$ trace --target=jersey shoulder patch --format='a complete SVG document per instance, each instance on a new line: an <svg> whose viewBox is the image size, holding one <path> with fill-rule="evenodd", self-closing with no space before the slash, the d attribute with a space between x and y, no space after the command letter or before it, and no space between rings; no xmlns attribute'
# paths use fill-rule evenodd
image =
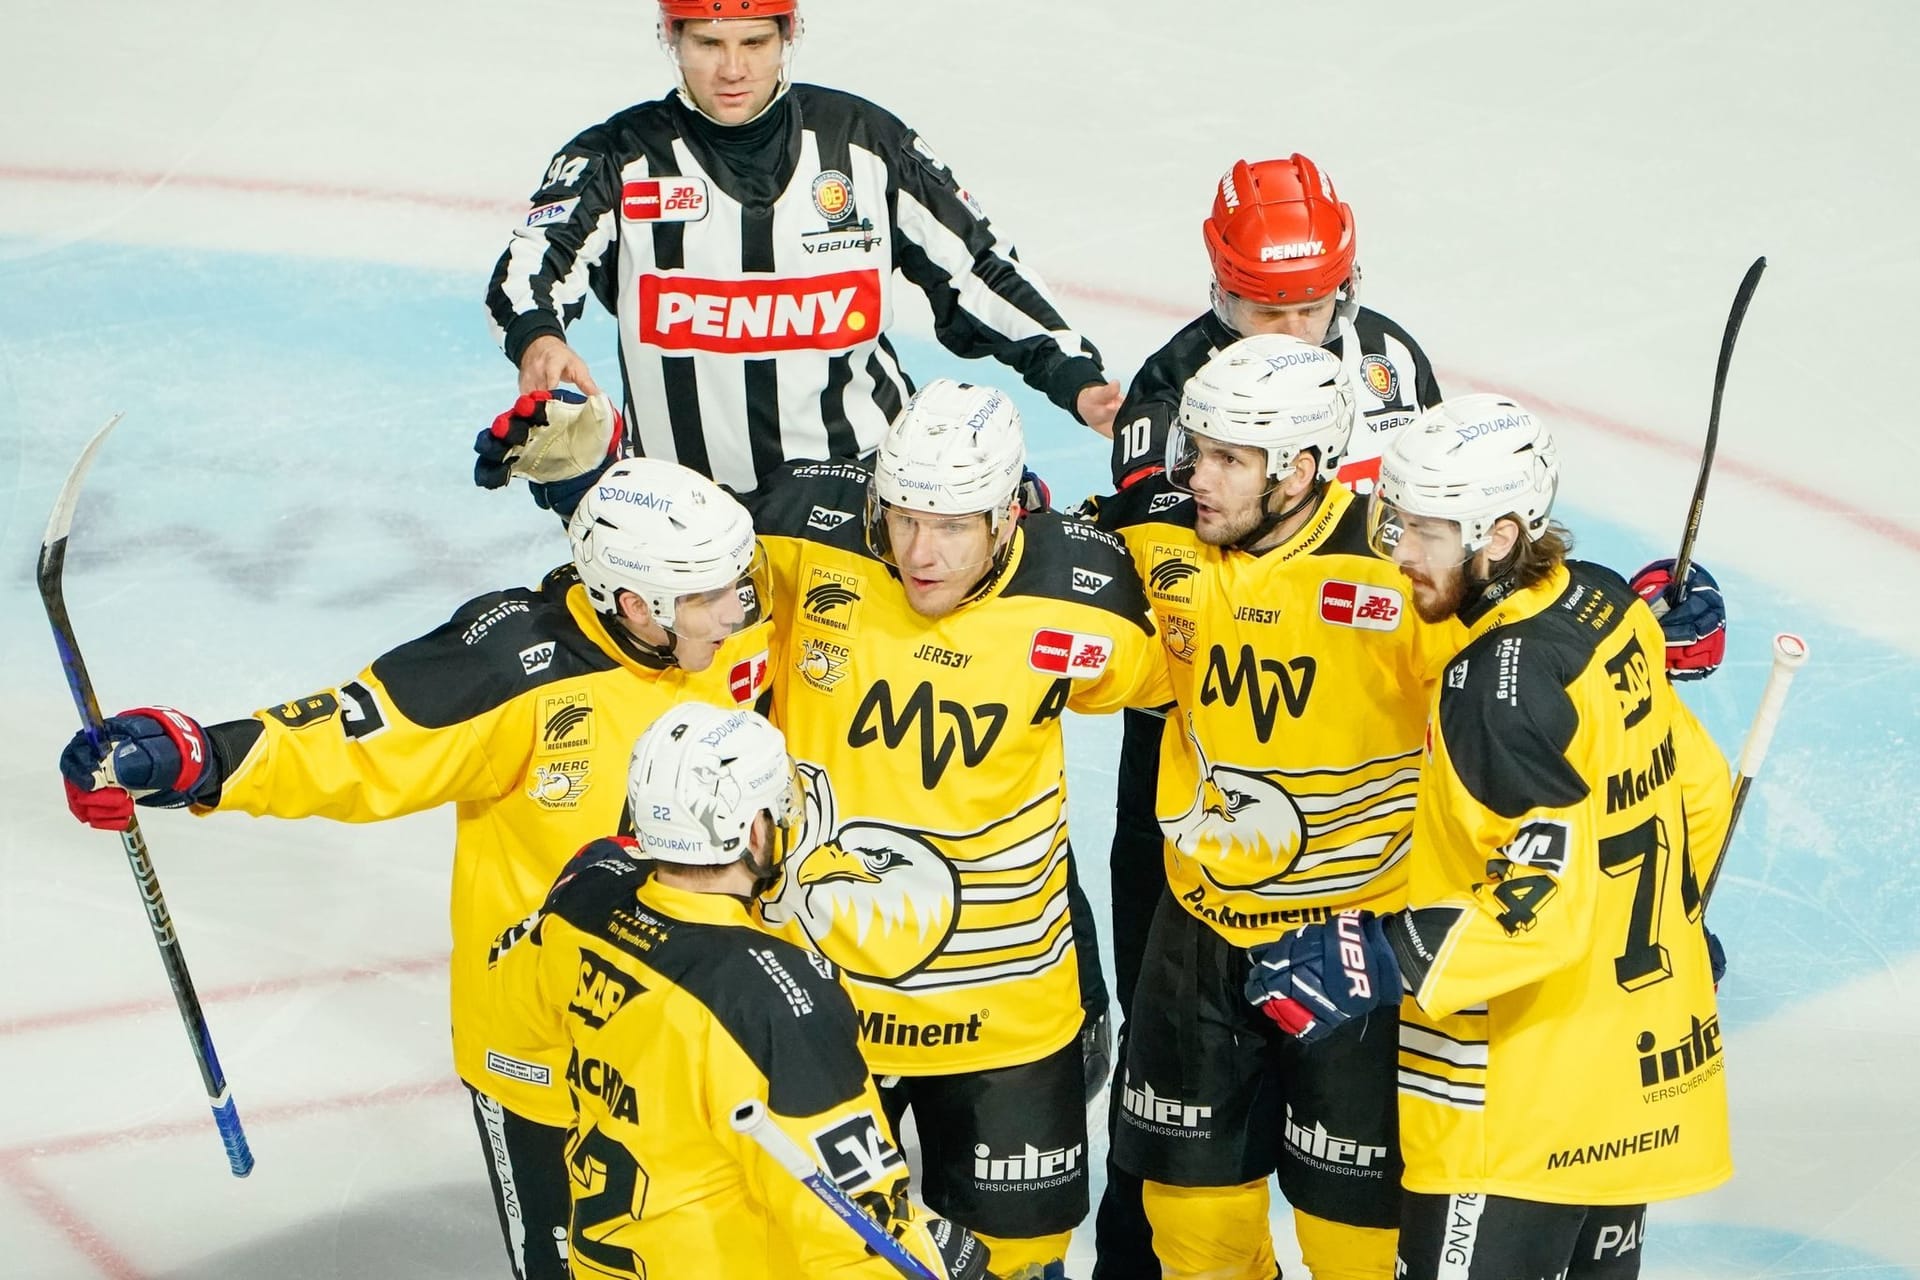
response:
<svg viewBox="0 0 1920 1280"><path fill-rule="evenodd" d="M581 629L566 606L566 591L577 580L569 566L552 574L536 589L519 588L485 594L465 603L440 627L377 658L371 668L399 712L423 728L443 728L491 711L533 687L617 666Z"/></svg>
<svg viewBox="0 0 1920 1280"><path fill-rule="evenodd" d="M648 964L701 1003L769 1081L771 1110L790 1116L812 1115L840 1105L861 1094L868 1072L858 1047L858 1015L829 962L799 947L750 927L668 922L666 939L645 957Z"/></svg>
<svg viewBox="0 0 1920 1280"><path fill-rule="evenodd" d="M1584 664L1568 665L1564 645L1555 642L1552 622L1539 626L1540 614L1490 631L1468 644L1442 672L1438 711L1439 728L1454 770L1467 792L1486 809L1512 819L1536 807L1565 808L1583 799L1590 789L1564 755L1578 729L1578 713L1569 689Z"/></svg>
<svg viewBox="0 0 1920 1280"><path fill-rule="evenodd" d="M848 461L793 463L774 472L758 490L743 499L751 513L757 531L763 536L803 539L861 551L865 550L864 515L870 473L864 466Z"/></svg>
<svg viewBox="0 0 1920 1280"><path fill-rule="evenodd" d="M1093 606L1131 622L1152 635L1146 596L1128 550L1119 538L1088 520L1053 512L1036 512L1023 519L1024 551L1000 594L1004 596L1036 596Z"/></svg>
<svg viewBox="0 0 1920 1280"><path fill-rule="evenodd" d="M1370 548L1367 539L1368 499L1355 495L1340 514L1335 526L1323 540L1315 546L1311 554L1318 556L1342 555L1359 557L1383 564Z"/></svg>

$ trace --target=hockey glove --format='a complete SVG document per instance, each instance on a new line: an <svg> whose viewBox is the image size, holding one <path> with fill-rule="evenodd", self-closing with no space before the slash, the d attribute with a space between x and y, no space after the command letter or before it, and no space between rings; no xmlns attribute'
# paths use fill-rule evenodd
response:
<svg viewBox="0 0 1920 1280"><path fill-rule="evenodd" d="M1400 972L1380 918L1365 910L1339 913L1329 922L1305 926L1273 942L1252 947L1253 970L1244 987L1247 999L1303 1044L1322 1040L1348 1022L1399 1000L1403 991Z"/></svg>
<svg viewBox="0 0 1920 1280"><path fill-rule="evenodd" d="M1090 1105L1106 1087L1112 1069L1112 1034L1108 1012L1103 1012L1096 1017L1085 1020L1079 1038L1084 1072L1085 1102Z"/></svg>
<svg viewBox="0 0 1920 1280"><path fill-rule="evenodd" d="M1050 510L1051 493L1050 488L1040 476L1029 468L1024 468L1017 492L1019 504L1023 512L1030 513Z"/></svg>
<svg viewBox="0 0 1920 1280"><path fill-rule="evenodd" d="M194 719L169 707L146 707L125 711L104 721L97 740L86 731L75 734L61 754L59 763L70 811L82 822L97 829L123 831L129 826L134 802L147 807L175 808L216 798L224 775L204 728Z"/></svg>
<svg viewBox="0 0 1920 1280"><path fill-rule="evenodd" d="M603 394L587 398L566 389L526 393L475 438L475 483L483 488L501 488L514 476L526 477L536 504L567 519L581 496L618 451L625 431L621 417Z"/></svg>
<svg viewBox="0 0 1920 1280"><path fill-rule="evenodd" d="M1715 933L1705 927L1703 922L1703 926L1710 967L1710 972L1716 993L1727 972L1727 960L1723 945Z"/></svg>
<svg viewBox="0 0 1920 1280"><path fill-rule="evenodd" d="M609 837L594 840L583 847L565 864L547 895L542 911L553 911L564 901L596 898L610 883L625 881L629 888L619 892L628 892L637 887L651 871L653 863L638 854L638 844L632 837Z"/></svg>
<svg viewBox="0 0 1920 1280"><path fill-rule="evenodd" d="M1666 640L1665 666L1671 681L1700 680L1715 671L1723 660L1726 641L1726 616L1721 593L1712 575L1696 562L1688 567L1686 599L1659 618ZM1669 586L1674 561L1670 558L1656 561L1642 568L1629 583L1632 590L1651 605L1664 596Z"/></svg>

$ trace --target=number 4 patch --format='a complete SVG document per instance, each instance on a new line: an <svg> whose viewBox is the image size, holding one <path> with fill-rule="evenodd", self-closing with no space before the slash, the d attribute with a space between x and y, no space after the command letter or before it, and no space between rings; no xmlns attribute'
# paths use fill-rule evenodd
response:
<svg viewBox="0 0 1920 1280"><path fill-rule="evenodd" d="M1490 894L1505 909L1495 919L1509 935L1532 929L1538 912L1557 891L1557 876L1565 869L1569 839L1566 823L1540 819L1525 826L1488 861L1487 872L1493 883ZM1524 869L1532 874L1518 874Z"/></svg>

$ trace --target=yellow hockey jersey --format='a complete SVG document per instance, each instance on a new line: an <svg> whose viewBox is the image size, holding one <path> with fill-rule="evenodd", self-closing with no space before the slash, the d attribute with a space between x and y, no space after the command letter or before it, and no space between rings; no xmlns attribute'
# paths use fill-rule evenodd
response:
<svg viewBox="0 0 1920 1280"><path fill-rule="evenodd" d="M928 1076L1032 1062L1070 1042L1082 1022L1076 952L1068 909L1069 847L1061 714L1164 704L1170 697L1166 668L1133 567L1117 540L1085 521L1044 512L1023 518L1002 571L983 593L937 621L915 614L891 569L867 548L862 519L869 473L852 463L799 466L760 492L754 515L775 581L774 711L808 787L807 819L822 842L793 865L764 911L768 924L805 934L844 971L860 1016L863 1048L875 1073Z"/></svg>
<svg viewBox="0 0 1920 1280"><path fill-rule="evenodd" d="M566 1151L573 1203L569 1248L573 1276L612 1280L667 1276L898 1278L825 1204L729 1122L737 1105L757 1101L781 1130L849 1195L888 1198L905 1189L907 1170L858 1047L855 1012L829 963L757 928L743 899L682 889L599 868L557 887L536 923L501 937L489 978L502 1020L525 1028L560 1061L579 1114ZM617 858L633 856L624 841L597 845Z"/></svg>
<svg viewBox="0 0 1920 1280"><path fill-rule="evenodd" d="M1400 573L1365 545L1365 504L1338 482L1330 483L1311 517L1292 538L1259 554L1207 545L1195 535L1193 500L1157 475L1097 502L1100 524L1122 535L1131 550L1167 649L1177 701L1163 738L1156 810L1165 836L1168 884L1185 908L1235 945L1252 946L1351 906L1385 911L1401 905L1421 745L1433 674L1465 637L1459 624L1425 625L1411 607Z"/></svg>
<svg viewBox="0 0 1920 1280"><path fill-rule="evenodd" d="M1421 1193L1487 1193L1555 1204L1631 1204L1703 1191L1730 1176L1722 1034L1704 940L1700 891L1717 859L1731 804L1727 763L1663 674L1664 637L1649 610L1610 571L1577 561L1471 619L1471 641L1442 674L1416 814L1408 913L1390 932L1413 993L1403 1004L1399 1085L1406 1188Z"/></svg>
<svg viewBox="0 0 1920 1280"><path fill-rule="evenodd" d="M691 698L727 705L753 702L765 688L769 627L764 624L732 637L713 666L698 675L653 665L608 632L569 564L550 573L537 590L515 589L484 595L462 606L445 625L378 658L352 681L209 730L227 770L217 809L286 818L321 816L349 822L376 821L454 803L456 815L451 901L451 1020L456 1068L463 1079L519 1116L555 1126L570 1122L560 1058L515 1053L518 1030L492 1021L480 989L489 944L502 930L536 910L565 860L589 839L632 829L626 802L626 769L634 740L668 707Z"/></svg>

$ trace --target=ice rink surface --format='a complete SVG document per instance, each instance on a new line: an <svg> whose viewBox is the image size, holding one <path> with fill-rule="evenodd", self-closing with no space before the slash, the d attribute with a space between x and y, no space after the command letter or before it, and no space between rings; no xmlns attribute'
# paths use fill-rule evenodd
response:
<svg viewBox="0 0 1920 1280"><path fill-rule="evenodd" d="M564 539L523 497L473 490L467 442L513 391L479 310L486 274L549 155L575 131L670 84L644 0L551 6L72 1L0 10L10 64L0 84L0 581L0 1274L36 1278L505 1276L466 1100L449 1069L444 1009L449 816L436 813L376 828L156 814L146 831L260 1164L244 1183L228 1177L118 843L70 821L52 764L73 717L33 589L32 565L53 495L83 441L113 409L128 411L85 492L68 565L68 601L107 706L163 701L218 720L335 682L480 591L529 581L566 555ZM1415 333L1449 389L1500 388L1554 418L1564 447L1563 507L1585 554L1627 571L1678 542L1731 289L1756 254L1771 259L1734 365L1700 554L1725 584L1734 626L1728 666L1686 695L1732 754L1758 692L1772 633L1797 629L1813 644L1712 911L1733 963L1723 994L1739 1176L1720 1192L1655 1209L1645 1273L1669 1277L1920 1276L1920 1109L1910 1071L1920 1040L1920 750L1920 508L1912 494L1913 297L1920 296L1913 8L1869 3L1294 5L1268 0L808 3L798 76L868 95L921 129L1124 376L1205 301L1200 223L1216 178L1234 157L1310 153L1358 211L1366 299ZM1070 724L1076 841L1089 889L1104 902L1114 725ZM1105 444L1026 395L1035 463L1068 500L1102 486ZM615 378L610 323L598 318L579 337L602 380ZM920 379L954 364L924 337L902 347Z"/></svg>

